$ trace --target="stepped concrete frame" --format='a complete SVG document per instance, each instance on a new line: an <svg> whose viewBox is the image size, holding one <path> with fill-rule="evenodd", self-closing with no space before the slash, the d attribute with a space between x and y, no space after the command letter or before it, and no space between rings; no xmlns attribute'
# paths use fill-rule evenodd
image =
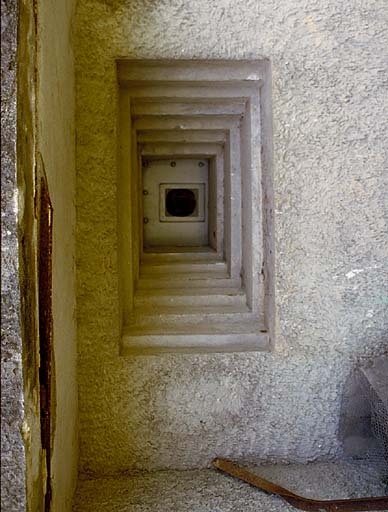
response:
<svg viewBox="0 0 388 512"><path fill-rule="evenodd" d="M226 188L224 195L229 199L224 204L225 216L225 221L230 223L225 230L223 244L231 276L236 280L240 280L241 268L241 209L235 205L236 199L241 197L240 158L240 139L239 126L241 113L233 118L206 116L205 130L203 121L197 117L184 118L160 117L155 118L137 119L133 122L133 131L128 123L130 116L130 103L131 99L126 90L121 93L121 107L120 112L122 117L121 146L124 150L121 154L121 164L122 174L119 179L123 208L128 204L128 186L132 188L137 197L131 202L131 225L128 218L119 209L119 233L121 237L126 236L121 245L125 261L132 261L132 279L125 263L122 273L124 280L124 317L129 319L132 309L132 299L135 285L139 275L139 261L142 251L142 227L141 204L138 191L142 189L141 180L141 156L139 151L133 151L131 160L129 160L130 149L127 144L131 138L132 148L136 148L138 133L167 133L164 137L171 136L171 131L179 129L182 141L187 139L186 131L193 133L203 133L207 143L206 134L209 133L210 139L217 132L225 134L225 170L224 175L229 178L224 181ZM131 183L125 181L131 176ZM167 107L171 111L171 101ZM132 171L128 170L132 161ZM175 143L180 141L175 136ZM179 151L177 146L175 152Z"/></svg>
<svg viewBox="0 0 388 512"><path fill-rule="evenodd" d="M225 255L231 278L240 279L241 275L241 174L240 123L243 113L224 116L209 114L205 116L197 112L195 103L192 107L191 115L183 118L173 117L160 117L153 119L138 119L134 121L133 127L135 134L140 130L145 131L150 129L162 131L177 128L182 132L188 129L198 130L211 129L226 130L227 135L224 161L225 167L224 193L225 201L225 223L224 242ZM212 113L212 104L208 108ZM169 102L168 111L172 110ZM143 246L140 242L140 251Z"/></svg>
<svg viewBox="0 0 388 512"><path fill-rule="evenodd" d="M217 239L222 229L224 254L231 286L242 281L248 307L258 322L258 329L267 336L267 348L273 344L274 293L273 286L272 214L270 66L267 60L242 61L139 61L121 60L116 63L120 90L120 146L118 188L118 217L120 273L121 323L124 340L133 315L135 293L140 273L140 265L143 258L141 180L142 159L146 155L156 158L161 155L176 158L186 154L207 154L193 151L194 146L201 152L201 143L209 146L215 141L224 145L224 187L217 178L216 210L220 211L220 200L224 199L222 228L219 215L212 216L217 226ZM217 241L217 251L221 247Z"/></svg>

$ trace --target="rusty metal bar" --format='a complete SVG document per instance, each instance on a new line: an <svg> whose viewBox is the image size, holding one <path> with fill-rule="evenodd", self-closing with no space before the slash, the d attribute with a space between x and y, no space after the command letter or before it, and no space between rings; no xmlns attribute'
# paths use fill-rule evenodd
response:
<svg viewBox="0 0 388 512"><path fill-rule="evenodd" d="M380 511L388 510L388 496L378 497L370 497L351 499L327 500L318 500L302 497L280 486L262 478L248 470L237 465L225 459L217 458L212 463L214 467L257 488L272 494L276 494L295 507L301 510L312 511L324 511L331 512L344 511L348 512L365 511Z"/></svg>
<svg viewBox="0 0 388 512"><path fill-rule="evenodd" d="M38 278L39 336L39 352L40 364L39 371L40 393L41 437L42 448L45 454L46 462L46 478L45 511L51 511L52 488L51 483L52 427L51 404L52 399L53 345L52 295L52 278L53 218L53 211L50 199L46 177L44 174L40 177L39 190L38 229Z"/></svg>

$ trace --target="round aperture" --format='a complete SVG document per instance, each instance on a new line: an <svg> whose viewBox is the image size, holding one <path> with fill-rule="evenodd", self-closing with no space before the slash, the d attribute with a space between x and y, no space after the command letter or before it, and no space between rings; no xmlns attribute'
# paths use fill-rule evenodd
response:
<svg viewBox="0 0 388 512"><path fill-rule="evenodd" d="M179 217L187 217L191 215L195 212L196 208L197 202L195 195L193 191L189 189L178 188L168 190L166 197L166 210L170 216Z"/></svg>

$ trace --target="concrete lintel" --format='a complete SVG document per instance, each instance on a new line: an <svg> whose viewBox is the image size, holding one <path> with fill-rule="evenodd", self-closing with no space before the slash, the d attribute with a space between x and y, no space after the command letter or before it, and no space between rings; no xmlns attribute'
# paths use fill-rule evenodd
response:
<svg viewBox="0 0 388 512"><path fill-rule="evenodd" d="M167 80L172 81L191 81L195 82L204 81L241 81L258 82L264 79L266 66L266 59L254 60L169 60L135 60L119 59L117 62L117 71L119 82L121 83L141 81L163 81Z"/></svg>

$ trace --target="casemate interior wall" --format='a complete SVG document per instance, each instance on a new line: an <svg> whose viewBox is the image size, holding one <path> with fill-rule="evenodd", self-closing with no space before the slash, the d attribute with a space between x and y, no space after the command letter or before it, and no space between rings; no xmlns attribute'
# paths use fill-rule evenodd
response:
<svg viewBox="0 0 388 512"><path fill-rule="evenodd" d="M271 460L304 461L339 457L338 422L344 383L358 361L387 352L388 250L386 235L387 204L386 199L387 81L385 60L388 43L385 0L338 2L334 0L272 3L268 0L208 1L86 0L78 3L75 24L76 107L77 303L79 374L80 468L83 475L112 474L135 469L193 468L207 466L214 456ZM270 59L272 70L273 145L273 181L275 196L275 284L276 328L274 350L265 352L120 357L117 190L118 162L118 86L115 61L120 58L141 59Z"/></svg>

